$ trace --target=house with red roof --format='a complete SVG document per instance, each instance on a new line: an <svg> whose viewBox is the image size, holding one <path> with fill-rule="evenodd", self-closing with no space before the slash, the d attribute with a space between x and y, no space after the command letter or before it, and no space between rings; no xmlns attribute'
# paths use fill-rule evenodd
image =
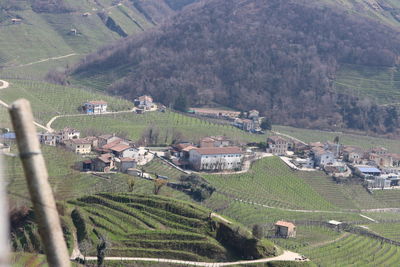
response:
<svg viewBox="0 0 400 267"><path fill-rule="evenodd" d="M277 237L288 238L292 238L296 237L296 227L293 223L285 221L277 221L275 224L275 236Z"/></svg>

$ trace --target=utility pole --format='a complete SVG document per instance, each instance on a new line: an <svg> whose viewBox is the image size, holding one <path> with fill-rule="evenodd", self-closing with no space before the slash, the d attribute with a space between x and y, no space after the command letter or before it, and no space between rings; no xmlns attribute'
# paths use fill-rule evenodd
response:
<svg viewBox="0 0 400 267"><path fill-rule="evenodd" d="M7 183L5 175L5 170L2 153L0 151L0 267L6 267L10 266L9 257L9 219L8 221L9 216L8 212L9 210L7 200Z"/></svg>
<svg viewBox="0 0 400 267"><path fill-rule="evenodd" d="M48 181L48 175L43 156L40 149L39 141L37 135L31 108L29 101L21 99L16 101L10 106L9 111L16 136L20 159L21 159L34 209L36 219L49 266L54 267L70 267L70 262L67 247L64 239L59 216L56 207L56 205L51 187Z"/></svg>

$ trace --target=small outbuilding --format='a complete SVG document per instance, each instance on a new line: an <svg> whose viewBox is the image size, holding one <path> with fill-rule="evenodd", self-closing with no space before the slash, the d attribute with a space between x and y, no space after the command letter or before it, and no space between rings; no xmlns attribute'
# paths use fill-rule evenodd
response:
<svg viewBox="0 0 400 267"><path fill-rule="evenodd" d="M293 223L284 221L277 221L275 224L275 235L276 237L289 238L295 238L296 236L296 227Z"/></svg>

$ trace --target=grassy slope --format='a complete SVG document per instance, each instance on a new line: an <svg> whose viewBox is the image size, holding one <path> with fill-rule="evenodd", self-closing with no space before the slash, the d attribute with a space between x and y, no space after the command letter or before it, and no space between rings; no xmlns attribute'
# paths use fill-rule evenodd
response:
<svg viewBox="0 0 400 267"><path fill-rule="evenodd" d="M74 127L80 130L84 133L93 130L106 133L115 132L125 133L129 137L134 140L138 140L142 135L150 126L159 131L158 144L171 143L174 133L180 132L183 136L185 140L189 140L197 142L204 136L213 135L225 135L239 141L265 141L266 135L260 135L250 134L231 126L214 124L203 120L186 116L173 112L168 111L164 113L158 112L150 112L143 114L124 114L89 117L73 117L61 118L54 123L54 128L62 128L66 126Z"/></svg>
<svg viewBox="0 0 400 267"><path fill-rule="evenodd" d="M28 99L31 103L35 118L40 122L46 124L53 116L65 114L79 114L78 108L86 101L91 100L104 100L108 102L110 111L128 110L133 107L133 104L125 100L114 97L108 96L98 92L79 89L75 88L56 85L44 82L16 80L9 80L10 84L9 88L0 91L0 98L5 102L10 103L21 97Z"/></svg>
<svg viewBox="0 0 400 267"><path fill-rule="evenodd" d="M352 145L361 147L367 150L374 147L382 146L387 148L390 152L395 153L400 153L400 141L391 139L374 137L363 135L350 134L335 132L320 131L318 130L304 129L285 126L273 126L274 130L282 133L287 134L306 142L315 142L319 141L323 142L328 141L333 141L336 136L340 136L340 142L345 145Z"/></svg>
<svg viewBox="0 0 400 267"><path fill-rule="evenodd" d="M49 65L43 66L32 71L32 66L20 66L25 64L53 57L63 56L73 53L81 56L120 38L118 34L107 28L96 13L104 8L117 23L121 23L121 26L127 34L135 34L152 26L144 17L140 12L123 5L116 7L111 0L105 0L100 3L97 1L74 1L68 0L67 3L75 12L54 14L50 13L34 13L27 4L23 10L15 11L8 11L7 14L11 17L19 16L23 19L21 23L12 24L10 18L0 23L0 34L2 37L0 40L0 66L6 66L11 68L3 69L0 73L3 77L34 78L43 78L45 74L51 69ZM71 34L71 29L77 29L78 35ZM70 59L58 60L67 63L71 63ZM90 16L82 16L86 12L91 12Z"/></svg>

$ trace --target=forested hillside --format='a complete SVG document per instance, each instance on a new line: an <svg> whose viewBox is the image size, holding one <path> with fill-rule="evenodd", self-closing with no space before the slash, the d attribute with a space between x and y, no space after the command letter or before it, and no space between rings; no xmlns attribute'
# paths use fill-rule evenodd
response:
<svg viewBox="0 0 400 267"><path fill-rule="evenodd" d="M356 97L343 90L338 91L334 85L338 71L343 64L373 67L396 68L400 52L400 38L394 25L398 25L392 12L377 12L371 1L364 1L362 10L357 10L346 1L339 5L337 1L324 1L234 0L230 1L210 0L185 10L163 25L136 38L132 38L119 42L88 57L74 69L74 79L102 78L109 81L108 91L131 99L143 93L153 94L156 100L168 105L172 103L181 95L185 95L190 105L201 105L214 102L242 110L254 108L259 109L276 123L287 124L304 127L333 128L349 128L386 133L394 133L399 125L396 108L388 106L380 106L362 96ZM393 10L397 10L395 5L385 1Z"/></svg>

